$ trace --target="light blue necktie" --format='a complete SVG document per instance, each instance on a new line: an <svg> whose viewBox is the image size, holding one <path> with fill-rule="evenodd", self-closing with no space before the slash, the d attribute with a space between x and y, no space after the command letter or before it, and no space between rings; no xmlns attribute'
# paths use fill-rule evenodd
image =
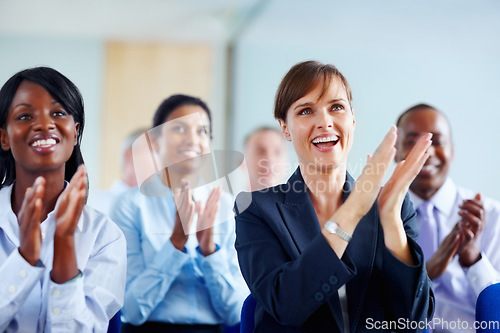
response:
<svg viewBox="0 0 500 333"><path fill-rule="evenodd" d="M438 227L434 212L434 205L429 201L423 201L417 209L418 214L420 223L418 242L422 249L425 257L425 261L429 260L436 251L438 247Z"/></svg>

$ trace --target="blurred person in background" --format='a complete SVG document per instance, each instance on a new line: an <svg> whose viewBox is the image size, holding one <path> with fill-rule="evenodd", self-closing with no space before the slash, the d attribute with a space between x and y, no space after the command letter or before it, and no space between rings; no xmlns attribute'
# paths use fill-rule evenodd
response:
<svg viewBox="0 0 500 333"><path fill-rule="evenodd" d="M249 292L240 272L234 247L235 235L232 209L234 199L219 186L215 179L204 178L211 157L210 145L212 134L211 112L205 102L195 97L184 95L173 95L163 101L155 113L151 130L146 133L155 151L155 165L162 165L158 172L142 184L124 193L116 200L110 216L123 231L127 240L128 271L124 305L122 311L122 331L127 332L223 332L225 325L230 326L239 323L242 304Z"/></svg>
<svg viewBox="0 0 500 333"><path fill-rule="evenodd" d="M250 133L245 140L244 152L247 170L250 182L249 187L250 192L273 186L283 182L288 174L290 167L288 160L288 149L286 141L281 133L278 129L271 127L259 127Z"/></svg>
<svg viewBox="0 0 500 333"><path fill-rule="evenodd" d="M111 187L107 190L97 190L92 192L89 197L89 205L109 216L110 214L110 210L114 200L123 192L133 187L137 186L137 181L135 173L132 150L132 146L135 140L142 134L148 130L146 128L143 128L135 130L126 137L121 146L120 153L120 178L114 181Z"/></svg>

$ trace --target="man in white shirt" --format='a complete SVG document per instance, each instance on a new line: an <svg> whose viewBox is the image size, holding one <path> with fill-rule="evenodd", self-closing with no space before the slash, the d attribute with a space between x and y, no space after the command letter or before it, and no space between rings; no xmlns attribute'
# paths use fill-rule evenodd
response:
<svg viewBox="0 0 500 333"><path fill-rule="evenodd" d="M500 280L500 253L497 249L500 244L500 203L484 197L479 193L457 187L448 175L449 169L454 156L454 152L449 121L440 111L428 105L419 104L402 113L397 121L398 133L396 161L404 160L420 135L429 132L433 133L432 144L428 150L429 156L421 171L410 187L410 195L417 212L417 220L420 232L418 241L422 248L426 257L426 267L433 284L436 302L435 312L431 327L434 332L474 332L475 306L478 294L487 286Z"/></svg>

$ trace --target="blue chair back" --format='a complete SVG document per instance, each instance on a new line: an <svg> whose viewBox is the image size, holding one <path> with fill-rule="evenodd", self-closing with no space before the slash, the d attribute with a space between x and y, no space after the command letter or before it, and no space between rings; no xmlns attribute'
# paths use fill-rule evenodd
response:
<svg viewBox="0 0 500 333"><path fill-rule="evenodd" d="M119 310L111 319L109 322L109 324L107 332L110 333L120 333L121 327L121 310Z"/></svg>
<svg viewBox="0 0 500 333"><path fill-rule="evenodd" d="M498 326L500 322L500 283L496 283L489 286L484 289L479 295L476 304L476 321L479 322L479 327L476 332L500 332L500 327L496 326L492 326L495 321Z"/></svg>
<svg viewBox="0 0 500 333"><path fill-rule="evenodd" d="M251 293L245 300L242 307L241 319L240 328L240 333L253 333L254 328L255 324L255 312L256 302Z"/></svg>

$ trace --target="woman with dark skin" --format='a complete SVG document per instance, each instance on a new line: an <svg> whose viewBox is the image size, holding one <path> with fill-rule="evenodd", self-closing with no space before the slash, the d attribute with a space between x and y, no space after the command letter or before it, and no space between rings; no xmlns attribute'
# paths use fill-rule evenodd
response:
<svg viewBox="0 0 500 333"><path fill-rule="evenodd" d="M38 67L19 72L9 79L0 91L0 207L0 274L3 288L7 288L7 296L0 299L0 331L18 331L42 332L49 331L104 331L111 317L122 307L126 263L124 236L116 226L105 216L85 206L87 195L87 177L80 150L80 145L84 124L83 100L76 86L59 72L47 67Z"/></svg>

